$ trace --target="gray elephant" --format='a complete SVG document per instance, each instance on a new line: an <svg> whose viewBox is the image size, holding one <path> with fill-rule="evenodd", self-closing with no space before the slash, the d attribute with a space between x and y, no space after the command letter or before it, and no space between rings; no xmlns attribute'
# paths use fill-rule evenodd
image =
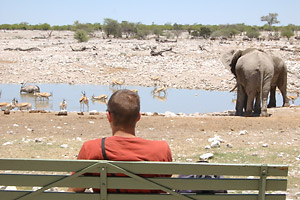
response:
<svg viewBox="0 0 300 200"><path fill-rule="evenodd" d="M221 60L223 64L231 69L231 71L235 76L237 80L238 96L236 107L236 115L242 115L244 108L246 112L245 115L249 117L252 113L254 98L255 100L254 113L259 114L260 112L262 116L268 116L266 107L269 90L270 92L270 101L268 107L276 107L276 100L275 95L276 87L278 87L282 94L283 100L283 106L289 106L288 100L286 95L287 79L287 68L282 59L277 56L271 56L260 50L254 48L250 48L243 51L239 50L238 51L232 50L227 52L222 56ZM262 110L260 106L262 100Z"/></svg>
<svg viewBox="0 0 300 200"><path fill-rule="evenodd" d="M239 50L238 51L232 50L227 52L222 56L221 60L224 65L230 67L231 71L235 76L237 83L237 94L236 111L236 115L241 116L244 114L246 116L252 116L254 110L254 114L261 114L261 116L268 116L267 109L267 105L268 95L271 89L271 84L274 77L274 65L273 58L265 52L252 48L250 48L243 51ZM253 108L253 106L255 99L255 104Z"/></svg>

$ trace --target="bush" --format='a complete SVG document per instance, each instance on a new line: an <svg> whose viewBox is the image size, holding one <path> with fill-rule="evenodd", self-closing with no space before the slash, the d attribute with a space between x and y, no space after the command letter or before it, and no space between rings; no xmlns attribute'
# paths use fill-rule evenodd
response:
<svg viewBox="0 0 300 200"><path fill-rule="evenodd" d="M205 38L205 39L209 37L211 35L212 31L211 32L210 28L203 26L205 27L201 27L199 33L199 35Z"/></svg>
<svg viewBox="0 0 300 200"><path fill-rule="evenodd" d="M74 35L74 38L79 42L87 42L89 38L88 37L87 32L83 30L77 30Z"/></svg>
<svg viewBox="0 0 300 200"><path fill-rule="evenodd" d="M283 28L281 31L281 36L286 37L287 37L288 41L293 35L294 37L294 33L292 29L288 27L287 28Z"/></svg>
<svg viewBox="0 0 300 200"><path fill-rule="evenodd" d="M104 20L103 27L104 25L103 29L106 34L109 39L110 35L113 35L114 37L115 38L122 37L121 28L121 27L117 20L114 20L109 18L105 18Z"/></svg>
<svg viewBox="0 0 300 200"><path fill-rule="evenodd" d="M260 35L259 31L258 31L255 29L250 29L252 30L248 30L246 34L248 38L258 38Z"/></svg>

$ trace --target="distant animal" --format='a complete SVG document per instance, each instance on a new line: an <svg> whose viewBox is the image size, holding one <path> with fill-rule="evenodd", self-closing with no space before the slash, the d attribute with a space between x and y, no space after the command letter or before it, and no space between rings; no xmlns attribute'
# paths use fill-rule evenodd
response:
<svg viewBox="0 0 300 200"><path fill-rule="evenodd" d="M288 95L287 98L292 101L292 104L294 104L294 102L299 96L299 91L298 93L297 91L296 96L292 95Z"/></svg>
<svg viewBox="0 0 300 200"><path fill-rule="evenodd" d="M160 77L158 76L154 77L151 78L151 79L154 83L155 87L160 80Z"/></svg>
<svg viewBox="0 0 300 200"><path fill-rule="evenodd" d="M107 103L108 96L104 94L105 95L94 96L93 94L92 99L94 101L103 101L106 105L108 102Z"/></svg>
<svg viewBox="0 0 300 200"><path fill-rule="evenodd" d="M53 95L52 91L51 93L44 92L42 93L38 92L34 92L34 96L35 96L41 99L46 99L44 98L49 99L50 96L54 96Z"/></svg>
<svg viewBox="0 0 300 200"><path fill-rule="evenodd" d="M153 94L159 94L159 95L163 92L165 95L166 93L167 88L165 85L159 88L155 88L153 91Z"/></svg>
<svg viewBox="0 0 300 200"><path fill-rule="evenodd" d="M88 106L87 107L87 113L89 110L89 101L88 96L87 98L85 92L82 92L82 95L79 101L80 103L80 111L83 112L84 110L84 105Z"/></svg>
<svg viewBox="0 0 300 200"><path fill-rule="evenodd" d="M16 99L14 99L13 102L12 102L14 106L15 106L20 110L21 110L25 109L30 110L32 106L31 103L26 102L22 103L18 103L18 100Z"/></svg>
<svg viewBox="0 0 300 200"><path fill-rule="evenodd" d="M129 90L135 93L138 94L138 90L134 89L131 89Z"/></svg>
<svg viewBox="0 0 300 200"><path fill-rule="evenodd" d="M121 81L117 79L114 79L111 84L113 85L111 86L120 86L124 84L126 82L123 80Z"/></svg>
<svg viewBox="0 0 300 200"><path fill-rule="evenodd" d="M60 108L60 110L67 110L67 103L65 99L64 98L62 102L61 102L59 106Z"/></svg>
<svg viewBox="0 0 300 200"><path fill-rule="evenodd" d="M12 101L11 103L5 102L0 102L0 106L1 110L11 110L15 108L15 106Z"/></svg>
<svg viewBox="0 0 300 200"><path fill-rule="evenodd" d="M36 85L26 85L26 83L20 83L22 84L21 86L20 93L24 92L25 93L29 93L40 92L40 88Z"/></svg>

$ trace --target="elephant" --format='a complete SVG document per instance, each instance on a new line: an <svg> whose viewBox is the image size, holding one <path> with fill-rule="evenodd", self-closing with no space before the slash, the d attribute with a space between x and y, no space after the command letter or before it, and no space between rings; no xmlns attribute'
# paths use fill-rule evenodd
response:
<svg viewBox="0 0 300 200"><path fill-rule="evenodd" d="M271 85L270 96L270 100L267 108L276 107L276 87L278 87L282 95L283 101L283 107L287 107L291 105L289 105L289 100L287 97L287 67L283 60L280 57L272 55L274 56L272 56L274 67L274 76Z"/></svg>
<svg viewBox="0 0 300 200"><path fill-rule="evenodd" d="M288 101L286 95L286 85L287 80L286 71L286 66L282 60L278 57L269 55L261 50L253 48L249 48L243 51L241 50L231 50L223 54L221 58L222 63L227 67L229 67L231 71L234 75L237 81L237 91L236 114L238 116L252 116L254 110L254 114L259 114L262 116L268 116L267 107L272 107L276 106L275 91L277 86L278 86L283 96L284 107L288 105ZM271 92L271 96L269 106L267 103L269 92ZM255 99L255 105L253 105Z"/></svg>

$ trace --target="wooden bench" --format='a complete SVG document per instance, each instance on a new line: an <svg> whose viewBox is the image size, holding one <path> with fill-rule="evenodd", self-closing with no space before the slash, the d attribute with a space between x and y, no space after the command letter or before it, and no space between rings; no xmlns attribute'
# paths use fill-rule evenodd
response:
<svg viewBox="0 0 300 200"><path fill-rule="evenodd" d="M149 200L189 200L193 199L204 200L284 200L286 197L288 166L284 165L235 164L192 163L146 162L108 161L80 160L48 160L26 159L0 159L0 186L16 186L17 190L0 190L0 200L7 200L95 200L140 200L144 199ZM165 191L167 193L155 194L138 194L108 193L106 188L125 189L152 189ZM223 179L188 179L176 178L176 174L191 174L224 175ZM228 190L228 193L208 194L180 194L173 191L175 190ZM80 193L66 192L67 187L101 188L101 193ZM173 174L172 178L143 178L137 174ZM122 173L129 177L108 177L106 173ZM86 172L101 173L101 176L81 176ZM59 189L59 191L48 190L54 187ZM32 187L42 187L34 191ZM72 176L69 172L75 172Z"/></svg>

